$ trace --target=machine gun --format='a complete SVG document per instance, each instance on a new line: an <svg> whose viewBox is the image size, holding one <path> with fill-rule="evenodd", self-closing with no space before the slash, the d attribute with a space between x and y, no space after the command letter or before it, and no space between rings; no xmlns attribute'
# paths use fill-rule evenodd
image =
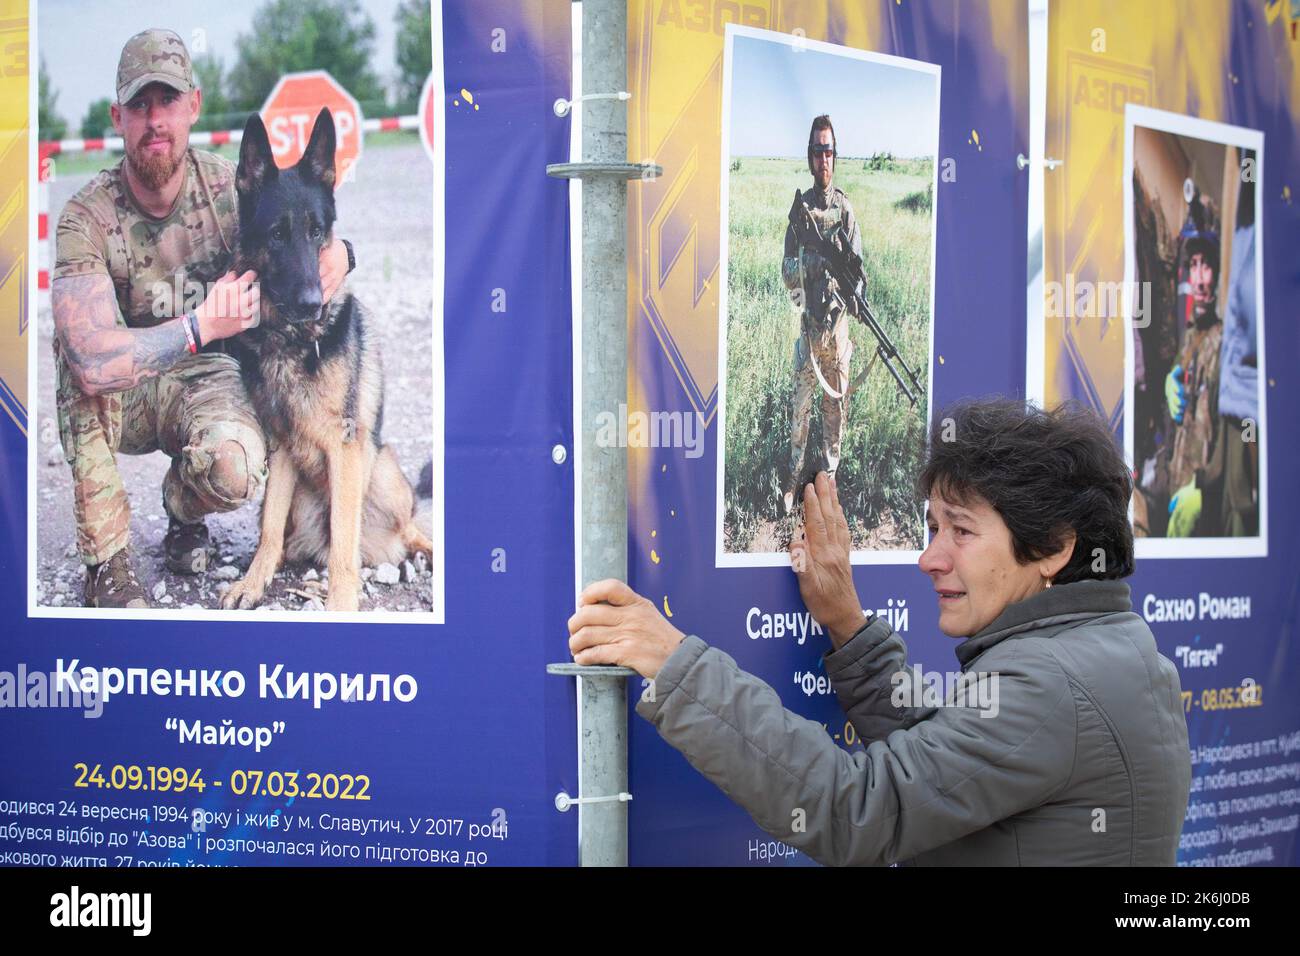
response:
<svg viewBox="0 0 1300 956"><path fill-rule="evenodd" d="M861 257L854 251L841 224L839 228L842 240L838 245L829 237L823 236L797 189L788 218L799 246L813 250L822 258L829 276L835 279L848 311L865 324L877 340L877 349L872 362L853 384L854 388L870 370L877 358L882 359L903 394L913 406L923 390L916 376L908 366L876 318L864 296L857 291L859 284L865 285L865 274ZM904 374L911 383L911 389L904 380Z"/></svg>

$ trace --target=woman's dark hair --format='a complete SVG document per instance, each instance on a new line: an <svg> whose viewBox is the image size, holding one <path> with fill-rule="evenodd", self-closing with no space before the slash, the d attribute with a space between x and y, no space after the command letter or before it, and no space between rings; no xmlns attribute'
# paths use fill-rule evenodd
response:
<svg viewBox="0 0 1300 956"><path fill-rule="evenodd" d="M966 504L974 494L995 508L1010 530L1016 560L1023 564L1057 553L1074 530L1076 539L1070 560L1053 580L1059 585L1087 579L1119 579L1134 571L1134 544L1127 512L1133 486L1131 476L1108 428L1094 412L1072 401L1047 412L1021 400L992 398L964 401L947 409L932 425L928 460L917 482L922 500L934 489L944 498Z"/></svg>

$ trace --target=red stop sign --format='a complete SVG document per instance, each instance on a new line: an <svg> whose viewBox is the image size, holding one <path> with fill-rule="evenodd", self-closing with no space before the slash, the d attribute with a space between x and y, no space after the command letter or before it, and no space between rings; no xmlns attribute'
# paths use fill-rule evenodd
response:
<svg viewBox="0 0 1300 956"><path fill-rule="evenodd" d="M317 70L283 75L268 97L261 111L277 166L287 168L297 163L305 151L317 115L322 108L328 107L333 115L336 137L336 188L350 177L362 147L362 114L359 104L326 70Z"/></svg>
<svg viewBox="0 0 1300 956"><path fill-rule="evenodd" d="M435 93L434 74L431 72L424 83L419 103L420 129L422 142L430 158L436 160L435 149Z"/></svg>

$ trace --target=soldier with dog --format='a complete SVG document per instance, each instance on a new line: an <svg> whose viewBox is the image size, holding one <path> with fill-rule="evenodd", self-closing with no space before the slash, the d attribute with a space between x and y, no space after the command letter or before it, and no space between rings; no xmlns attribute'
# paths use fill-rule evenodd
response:
<svg viewBox="0 0 1300 956"><path fill-rule="evenodd" d="M171 31L150 29L131 37L121 52L111 116L127 153L119 165L101 172L69 201L58 220L51 288L60 440L73 473L77 547L86 570L84 604L91 607L149 607L149 600L134 571L130 555L130 508L115 456L163 451L173 459L161 491L169 526L163 543L165 564L173 572L191 574L206 571L209 535L203 518L210 513L233 510L254 498L267 477L265 437L241 380L238 364L222 344L257 322L261 298L255 272L231 272L239 227L233 163L189 146L189 132L200 114L202 91L195 86L189 54L181 38ZM336 239L321 252L321 280L326 301L340 285L352 265L351 250ZM202 298L185 290L204 289Z"/></svg>

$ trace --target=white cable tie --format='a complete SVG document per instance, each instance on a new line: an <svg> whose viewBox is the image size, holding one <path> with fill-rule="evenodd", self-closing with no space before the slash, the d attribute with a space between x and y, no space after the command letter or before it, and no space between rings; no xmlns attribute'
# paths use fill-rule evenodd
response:
<svg viewBox="0 0 1300 956"><path fill-rule="evenodd" d="M567 115L575 104L581 102L589 100L616 100L623 101L630 100L631 94L625 90L612 93L598 93L586 94L573 100L557 98L552 106L557 117L563 117Z"/></svg>
<svg viewBox="0 0 1300 956"><path fill-rule="evenodd" d="M1054 171L1057 167L1063 165L1065 161L1049 157L1045 157L1040 161L1045 168L1050 171ZM1029 166L1031 161L1022 153L1018 153L1016 159L1017 168L1023 170Z"/></svg>
<svg viewBox="0 0 1300 956"><path fill-rule="evenodd" d="M562 812L566 812L572 805L612 802L627 802L632 800L632 795L628 792L621 792L617 794L597 797L571 797L567 792L561 791L555 796L555 807Z"/></svg>

